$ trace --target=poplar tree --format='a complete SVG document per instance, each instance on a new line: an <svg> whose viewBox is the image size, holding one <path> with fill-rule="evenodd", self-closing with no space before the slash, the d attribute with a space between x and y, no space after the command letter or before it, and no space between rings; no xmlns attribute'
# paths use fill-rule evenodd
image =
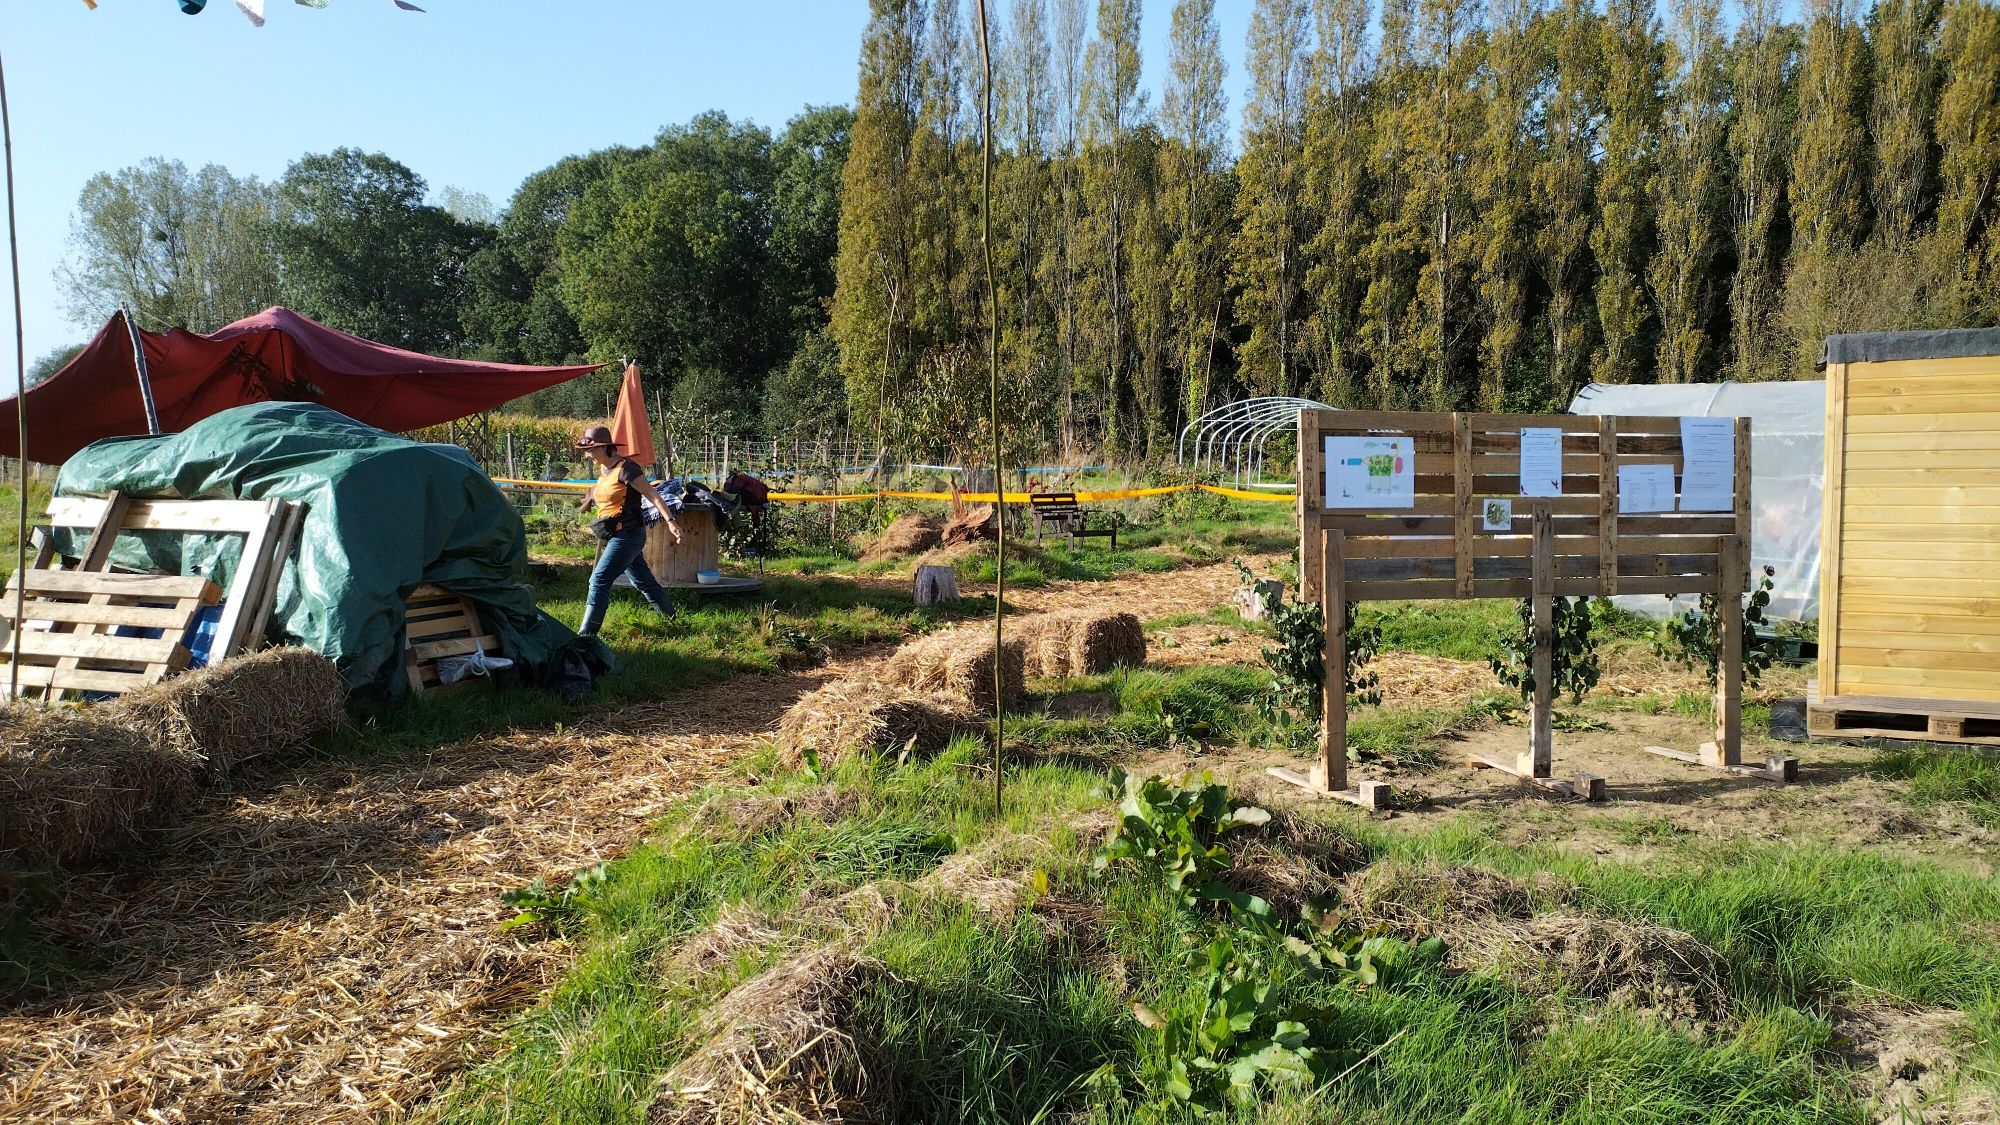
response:
<svg viewBox="0 0 2000 1125"><path fill-rule="evenodd" d="M1785 310L1798 372L1809 371L1826 333L1865 326L1854 322L1858 313L1842 298L1851 292L1845 278L1863 233L1865 191L1864 162L1856 156L1865 152L1863 63L1861 34L1852 17L1851 0L1809 0L1809 19L1797 84L1799 140L1792 153L1790 188L1793 237Z"/></svg>
<svg viewBox="0 0 2000 1125"><path fill-rule="evenodd" d="M1374 85L1377 95L1371 119L1373 142L1368 149L1368 170L1378 218L1365 251L1368 280L1361 307L1362 332L1370 363L1370 399L1381 408L1412 406L1419 400L1425 362L1411 338L1408 310L1415 297L1417 274L1429 246L1426 216L1412 205L1415 152L1424 141L1407 106L1420 77L1412 47L1416 0L1383 0L1379 64Z"/></svg>
<svg viewBox="0 0 2000 1125"><path fill-rule="evenodd" d="M1592 244L1597 228L1595 209L1599 124L1604 117L1600 21L1589 0L1568 0L1551 16L1553 81L1544 112L1543 137L1546 153L1531 175L1538 224L1534 241L1541 277L1548 290L1549 405L1560 407L1587 381L1594 313L1591 291L1594 274Z"/></svg>
<svg viewBox="0 0 2000 1125"><path fill-rule="evenodd" d="M1367 366L1365 341L1360 337L1361 305L1369 280L1366 252L1371 216L1366 165L1369 151L1367 90L1373 73L1367 51L1368 0L1316 0L1314 7L1316 49L1312 60L1303 143L1304 197L1319 216L1319 228L1306 252L1310 262L1305 285L1312 310L1310 324L1320 376L1320 397L1340 407L1362 404Z"/></svg>
<svg viewBox="0 0 2000 1125"><path fill-rule="evenodd" d="M1651 188L1661 140L1665 54L1651 0L1608 0L1601 41L1604 72L1604 117L1600 132L1602 155L1596 194L1598 219L1590 240L1599 275L1595 298L1599 342L1592 359L1592 378L1609 384L1650 381L1658 325L1646 289L1646 275L1658 240Z"/></svg>
<svg viewBox="0 0 2000 1125"><path fill-rule="evenodd" d="M1092 317L1101 334L1096 363L1106 447L1122 453L1126 436L1120 418L1130 370L1130 314L1127 290L1127 235L1133 191L1127 180L1126 149L1129 132L1144 123L1146 98L1140 87L1140 0L1098 0L1095 37L1086 51L1087 99L1086 119L1087 137L1085 193L1095 229L1091 250L1102 273L1093 280L1099 288L1101 317Z"/></svg>
<svg viewBox="0 0 2000 1125"><path fill-rule="evenodd" d="M1200 415L1206 405L1224 291L1221 265L1227 222L1223 176L1227 98L1223 85L1225 72L1214 0L1177 0L1171 15L1168 68L1159 121L1164 138L1162 202L1171 230L1171 295L1168 310L1173 342L1172 360L1180 375L1180 402L1188 420Z"/></svg>
<svg viewBox="0 0 2000 1125"><path fill-rule="evenodd" d="M1869 16L1873 79L1868 124L1874 156L1870 195L1874 213L1873 237L1889 252L1901 254L1913 245L1937 176L1933 158L1933 123L1938 103L1938 71L1935 51L1941 7L1939 0L1878 0Z"/></svg>
<svg viewBox="0 0 2000 1125"><path fill-rule="evenodd" d="M832 323L854 424L886 441L890 401L912 368L911 309L915 249L913 149L921 91L918 51L926 11L921 0L871 0L871 17L862 40L859 81L849 153L842 175L842 203Z"/></svg>
<svg viewBox="0 0 2000 1125"><path fill-rule="evenodd" d="M1052 116L1053 81L1047 25L1047 0L1014 0L1003 56L997 129L1011 140L1012 157L995 168L1004 181L1005 223L1014 237L999 239L995 255L1006 260L1003 292L1011 291L1014 319L1016 369L1024 393L1046 431L1059 361L1046 293L1040 285L1049 251L1050 229L1049 138Z"/></svg>
<svg viewBox="0 0 2000 1125"><path fill-rule="evenodd" d="M1412 182L1404 205L1423 221L1426 242L1404 335L1422 381L1421 400L1428 410L1454 410L1470 402L1477 384L1475 297L1473 274L1475 214L1467 167L1478 148L1479 107L1469 92L1479 60L1477 50L1481 11L1478 0L1423 0L1418 12L1417 61L1421 75L1402 108Z"/></svg>
<svg viewBox="0 0 2000 1125"><path fill-rule="evenodd" d="M1648 273L1660 324L1657 358L1657 381L1668 383L1702 382L1715 370L1709 336L1714 290L1712 272L1716 250L1724 233L1718 229L1724 208L1724 184L1719 173L1724 157L1724 88L1717 0L1673 0L1672 80L1662 131L1659 162L1650 187L1659 229L1659 246Z"/></svg>
<svg viewBox="0 0 2000 1125"><path fill-rule="evenodd" d="M1480 83L1484 117L1473 159L1472 193L1480 211L1476 270L1479 306L1486 327L1481 341L1478 401L1485 410L1505 409L1524 349L1529 311L1529 276L1535 248L1533 231L1538 223L1531 186L1535 177L1538 155L1533 117L1543 96L1544 66L1540 0L1493 0ZM1538 402L1548 397L1547 385L1527 392Z"/></svg>
<svg viewBox="0 0 2000 1125"><path fill-rule="evenodd" d="M970 209L975 195L964 174L960 150L968 126L964 63L965 32L959 0L931 0L929 25L924 39L921 66L922 96L916 147L924 254L916 314L931 327L940 342L954 341L978 321L976 280L964 248L971 225Z"/></svg>
<svg viewBox="0 0 2000 1125"><path fill-rule="evenodd" d="M1735 111L1728 141L1734 168L1732 213L1736 266L1729 293L1733 378L1746 381L1766 377L1786 361L1784 349L1775 345L1772 322L1777 312L1782 248L1777 243L1777 221L1784 202L1789 135L1792 127L1787 86L1794 38L1781 19L1779 0L1744 0L1731 61L1731 82Z"/></svg>
<svg viewBox="0 0 2000 1125"><path fill-rule="evenodd" d="M1929 257L1937 291L1933 312L1939 326L1992 325L2000 317L2000 191L2000 61L2000 7L1986 0L1947 0L1938 54L1943 67L1943 85L1935 124L1939 150L1940 191Z"/></svg>
<svg viewBox="0 0 2000 1125"><path fill-rule="evenodd" d="M1079 318L1081 260L1088 251L1082 240L1082 150L1083 106L1086 84L1085 55L1086 23L1085 0L1054 0L1054 63L1052 71L1055 116L1053 134L1057 197L1054 236L1056 244L1050 256L1050 288L1057 304L1062 388L1061 429L1066 448L1077 441L1076 391L1082 367L1082 345Z"/></svg>
<svg viewBox="0 0 2000 1125"><path fill-rule="evenodd" d="M1303 183L1301 155L1309 14L1305 0L1257 0L1251 18L1245 53L1250 89L1243 113L1243 151L1237 163L1239 230L1232 250L1231 279L1238 288L1235 319L1249 331L1239 353L1243 377L1251 388L1263 394L1289 394L1297 389L1295 339L1303 269L1301 194Z"/></svg>

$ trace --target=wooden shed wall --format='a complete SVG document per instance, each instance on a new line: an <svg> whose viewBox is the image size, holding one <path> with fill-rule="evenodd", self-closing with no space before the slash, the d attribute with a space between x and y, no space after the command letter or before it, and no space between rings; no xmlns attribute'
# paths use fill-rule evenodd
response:
<svg viewBox="0 0 2000 1125"><path fill-rule="evenodd" d="M1821 697L1953 701L2000 706L2000 356L1828 365L1826 372L1828 411L1823 537L1820 691Z"/></svg>

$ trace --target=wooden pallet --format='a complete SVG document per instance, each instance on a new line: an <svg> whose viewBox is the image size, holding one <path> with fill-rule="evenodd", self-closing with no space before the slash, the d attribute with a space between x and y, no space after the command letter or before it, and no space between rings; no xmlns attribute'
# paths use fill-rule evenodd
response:
<svg viewBox="0 0 2000 1125"><path fill-rule="evenodd" d="M436 665L441 658L482 652L488 655L500 655L501 647L497 638L485 631L476 607L470 599L434 586L426 585L417 588L406 601L404 668L412 690L419 694L439 688L442 684Z"/></svg>
<svg viewBox="0 0 2000 1125"><path fill-rule="evenodd" d="M2000 746L2000 717L1962 714L1948 712L1866 710L1814 702L1807 707L1807 729L1810 737L1822 739L1890 739L1954 743L1967 745Z"/></svg>
<svg viewBox="0 0 2000 1125"><path fill-rule="evenodd" d="M0 671L0 687L18 681L21 696L55 698L68 691L122 694L150 684L187 667L191 656L183 641L201 610L220 601L221 588L200 576L181 577L31 569L9 578L4 595L8 625L15 631L0 648L0 666L7 665L18 647L21 666ZM109 631L120 627L161 632L157 638L122 636ZM16 596L23 600L18 622L13 615Z"/></svg>

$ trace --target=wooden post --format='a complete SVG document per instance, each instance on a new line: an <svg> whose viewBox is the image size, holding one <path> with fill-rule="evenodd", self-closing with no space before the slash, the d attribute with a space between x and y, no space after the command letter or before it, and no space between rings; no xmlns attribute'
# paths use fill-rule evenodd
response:
<svg viewBox="0 0 2000 1125"><path fill-rule="evenodd" d="M1713 704L1715 730L1714 741L1701 747L1702 765L1732 767L1740 765L1742 652L1744 638L1740 587L1745 543L1739 536L1723 536L1720 546L1716 605L1718 658L1717 678Z"/></svg>
<svg viewBox="0 0 2000 1125"><path fill-rule="evenodd" d="M1480 522L1474 499L1471 426L1471 416L1456 412L1453 416L1454 454L1454 566L1456 597L1467 600L1474 595L1473 535Z"/></svg>
<svg viewBox="0 0 2000 1125"><path fill-rule="evenodd" d="M730 436L725 434L723 441L721 462L717 467L715 481L719 482L726 475L730 462ZM712 487L720 487L718 482Z"/></svg>
<svg viewBox="0 0 2000 1125"><path fill-rule="evenodd" d="M1607 598L1618 594L1618 535L1617 528L1618 508L1617 489L1618 429L1615 417L1605 416L1600 419L1599 440L1599 593Z"/></svg>
<svg viewBox="0 0 2000 1125"><path fill-rule="evenodd" d="M1335 528L1321 532L1323 587L1322 611L1325 639L1323 656L1322 723L1320 746L1320 762L1313 779L1320 789L1330 794L1347 790L1346 705L1345 699L1347 650L1345 632L1344 534Z"/></svg>
<svg viewBox="0 0 2000 1125"><path fill-rule="evenodd" d="M505 455L507 476L512 479L518 479L514 442L514 436L511 430L505 434Z"/></svg>
<svg viewBox="0 0 2000 1125"><path fill-rule="evenodd" d="M1529 751L1521 760L1519 773L1534 778L1552 777L1553 633L1554 542L1551 504L1540 502L1531 507L1533 540L1531 565L1532 661L1533 685Z"/></svg>
<svg viewBox="0 0 2000 1125"><path fill-rule="evenodd" d="M1324 506L1324 444L1321 437L1317 411L1301 410L1298 417L1297 449L1300 475L1297 491L1297 520L1300 537L1298 599L1303 602L1321 601L1323 569L1321 557L1320 516Z"/></svg>

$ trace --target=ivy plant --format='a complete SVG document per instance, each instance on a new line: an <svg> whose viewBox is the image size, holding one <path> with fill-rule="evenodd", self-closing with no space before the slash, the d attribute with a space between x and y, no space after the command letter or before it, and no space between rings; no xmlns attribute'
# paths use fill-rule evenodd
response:
<svg viewBox="0 0 2000 1125"><path fill-rule="evenodd" d="M1267 594L1261 596L1277 642L1261 652L1274 677L1272 691L1281 705L1295 709L1314 721L1320 717L1324 679L1326 639L1321 605L1311 602L1282 603L1280 598ZM1355 602L1349 600L1344 607L1344 629L1346 641L1345 689L1349 706L1379 705L1381 699L1379 675L1368 667L1381 649L1381 628L1360 623ZM1238 567L1246 585L1254 585L1253 573L1239 563Z"/></svg>
<svg viewBox="0 0 2000 1125"><path fill-rule="evenodd" d="M1711 689L1717 684L1720 652L1718 598L1714 593L1702 595L1698 605L1671 616L1663 623L1654 643L1654 651L1664 659L1704 672ZM1765 565L1755 589L1746 598L1732 599L1741 603L1742 622L1742 682L1754 686L1776 658L1778 646L1773 639L1759 636L1759 627L1768 623L1764 611L1770 605L1775 569Z"/></svg>
<svg viewBox="0 0 2000 1125"><path fill-rule="evenodd" d="M1593 618L1588 598L1553 597L1552 602L1552 674L1554 694L1566 694L1576 703L1598 682L1601 670L1592 628ZM1489 658L1489 664L1502 684L1517 689L1523 700L1531 699L1536 689L1533 670L1534 649L1532 600L1525 598L1518 601L1515 626L1500 636L1501 654Z"/></svg>

